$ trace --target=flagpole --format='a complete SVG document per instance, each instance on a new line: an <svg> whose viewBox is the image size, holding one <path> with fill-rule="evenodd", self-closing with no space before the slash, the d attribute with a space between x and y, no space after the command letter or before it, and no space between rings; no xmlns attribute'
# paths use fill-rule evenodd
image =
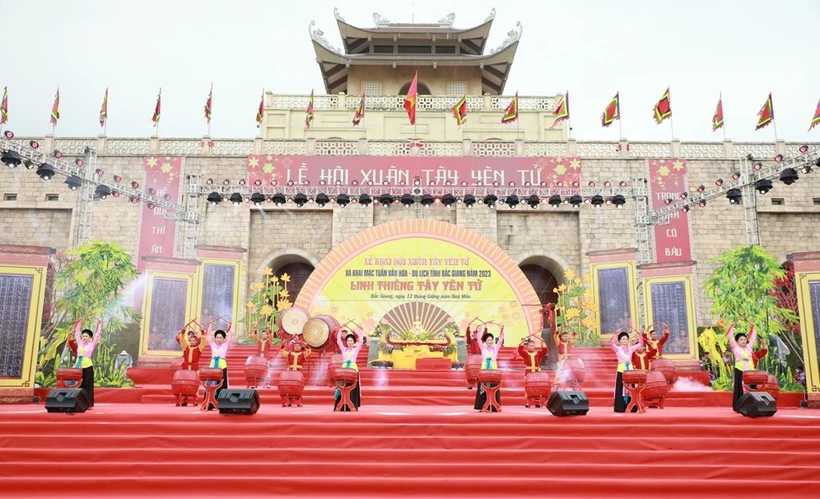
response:
<svg viewBox="0 0 820 499"><path fill-rule="evenodd" d="M209 94L209 103L208 101L209 109L209 116L207 124L207 136L210 137L211 135L211 126L212 104L212 95L213 85L211 82L211 86Z"/></svg>
<svg viewBox="0 0 820 499"><path fill-rule="evenodd" d="M567 112L567 122L568 134L568 138L571 138L572 129L571 124L571 112L569 106L569 92L567 89L565 96L565 104Z"/></svg>

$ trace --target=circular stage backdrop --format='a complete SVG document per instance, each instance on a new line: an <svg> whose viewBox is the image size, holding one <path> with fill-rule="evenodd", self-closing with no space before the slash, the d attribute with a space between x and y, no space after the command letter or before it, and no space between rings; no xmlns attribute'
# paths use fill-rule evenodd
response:
<svg viewBox="0 0 820 499"><path fill-rule="evenodd" d="M301 290L295 305L307 309L313 315L324 314L333 316L343 323L351 320L363 327L366 334L370 334L380 321L396 324L392 317L399 310L419 310L399 322L434 333L441 323L441 312L429 316L424 310L442 310L449 316L446 321L453 322L463 331L474 318L498 324L489 326L490 332L496 334L501 324L505 326L506 346L514 346L525 336L539 331L540 321L538 299L532 286L515 262L496 244L473 232L452 224L437 221L412 219L393 222L372 227L354 236L331 251L313 272ZM435 307L418 307L418 303L429 303Z"/></svg>

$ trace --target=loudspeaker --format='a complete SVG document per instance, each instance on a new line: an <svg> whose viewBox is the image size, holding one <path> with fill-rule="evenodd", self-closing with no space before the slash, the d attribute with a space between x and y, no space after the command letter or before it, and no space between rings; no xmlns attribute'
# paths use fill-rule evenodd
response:
<svg viewBox="0 0 820 499"><path fill-rule="evenodd" d="M222 389L217 399L220 414L235 414L254 415L258 410L260 405L258 392L254 389Z"/></svg>
<svg viewBox="0 0 820 499"><path fill-rule="evenodd" d="M45 407L48 412L69 413L84 413L90 406L87 396L87 392L83 389L68 389L54 388L48 392L45 402Z"/></svg>
<svg viewBox="0 0 820 499"><path fill-rule="evenodd" d="M738 400L738 412L743 415L749 417L768 417L772 416L777 412L776 401L768 392L747 392Z"/></svg>
<svg viewBox="0 0 820 499"><path fill-rule="evenodd" d="M586 394L582 391L556 391L551 394L547 404L548 409L554 416L569 416L586 415L589 409L589 402Z"/></svg>

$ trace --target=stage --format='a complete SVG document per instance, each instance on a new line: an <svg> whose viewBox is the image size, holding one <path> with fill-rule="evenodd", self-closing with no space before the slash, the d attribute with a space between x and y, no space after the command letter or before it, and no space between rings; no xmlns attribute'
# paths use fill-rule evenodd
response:
<svg viewBox="0 0 820 499"><path fill-rule="evenodd" d="M363 390L363 406L359 413L333 413L329 403L287 408L266 403L252 416L227 415L165 404L101 404L82 414L47 413L43 405L0 406L3 497L163 497L187 495L206 497L285 495L303 497L505 497L534 495L553 497L809 497L820 483L820 411L783 407L771 418L746 418L725 407L649 409L645 414L616 414L608 407L592 407L586 416L558 417L545 410L507 404L501 413L480 413L464 406L369 405Z"/></svg>

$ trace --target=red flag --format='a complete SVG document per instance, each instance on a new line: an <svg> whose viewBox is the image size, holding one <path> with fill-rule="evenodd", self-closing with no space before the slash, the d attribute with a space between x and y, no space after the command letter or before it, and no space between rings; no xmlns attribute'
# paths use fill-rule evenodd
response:
<svg viewBox="0 0 820 499"><path fill-rule="evenodd" d="M204 109L204 117L209 125L211 120L212 114L212 97L213 85L211 84L210 92L209 92Z"/></svg>
<svg viewBox="0 0 820 499"><path fill-rule="evenodd" d="M418 77L417 72L416 72L413 79L405 99L403 106L407 112L410 122L410 124L415 125L416 121L416 111L418 95L417 91Z"/></svg>
<svg viewBox="0 0 820 499"><path fill-rule="evenodd" d="M160 120L161 114L161 87L158 94L158 95L154 113L153 112L152 120L154 124L155 128Z"/></svg>
<svg viewBox="0 0 820 499"><path fill-rule="evenodd" d="M715 112L712 119L712 126L714 132L718 129L723 128L724 124L724 118L722 100L722 94L721 94L718 101Z"/></svg>
<svg viewBox="0 0 820 499"><path fill-rule="evenodd" d="M0 103L0 125L8 123L8 94L7 87L4 87L4 91L2 99Z"/></svg>
<svg viewBox="0 0 820 499"><path fill-rule="evenodd" d="M54 100L50 117L50 122L55 128L60 117L59 104L60 98L59 89L58 87Z"/></svg>
<svg viewBox="0 0 820 499"><path fill-rule="evenodd" d="M99 117L100 127L104 127L107 120L108 114L107 110L108 104L108 87L106 89L103 102L101 106Z"/></svg>
<svg viewBox="0 0 820 499"><path fill-rule="evenodd" d="M361 122L365 115L365 93L363 90L360 101L354 115L352 122L353 126L358 126Z"/></svg>
<svg viewBox="0 0 820 499"><path fill-rule="evenodd" d="M616 92L615 96L606 107L604 112L601 118L602 127L607 127L611 125L614 120L620 120L619 105L619 92Z"/></svg>
<svg viewBox="0 0 820 499"><path fill-rule="evenodd" d="M505 113L501 120L501 122L505 124L513 122L517 120L519 116L518 114L519 106L519 102L518 93L517 91L514 97L505 109Z"/></svg>
<svg viewBox="0 0 820 499"><path fill-rule="evenodd" d="M820 102L819 100L812 120L810 124L809 131L811 131L816 125L820 124Z"/></svg>
<svg viewBox="0 0 820 499"><path fill-rule="evenodd" d="M550 128L554 128L556 126L561 122L565 120L569 120L570 115L569 111L568 90L559 100L559 101L556 105L553 115L556 117L553 123Z"/></svg>
<svg viewBox="0 0 820 499"><path fill-rule="evenodd" d="M312 88L309 101L307 108L306 107L305 128L306 130L310 129L314 118L314 112L313 114L314 106L314 91Z"/></svg>
<svg viewBox="0 0 820 499"><path fill-rule="evenodd" d="M463 125L467 119L467 108L466 93L452 108L453 114L459 126Z"/></svg>
<svg viewBox="0 0 820 499"><path fill-rule="evenodd" d="M759 130L763 128L774 121L774 116L772 95L771 91L764 105L758 113L759 119L755 131Z"/></svg>
<svg viewBox="0 0 820 499"><path fill-rule="evenodd" d="M670 91L669 87L659 100L654 107L654 117L657 124L661 123L666 119L672 117L671 103Z"/></svg>
<svg viewBox="0 0 820 499"><path fill-rule="evenodd" d="M256 116L257 128L261 127L264 115L264 90L263 88L262 94L258 108Z"/></svg>

